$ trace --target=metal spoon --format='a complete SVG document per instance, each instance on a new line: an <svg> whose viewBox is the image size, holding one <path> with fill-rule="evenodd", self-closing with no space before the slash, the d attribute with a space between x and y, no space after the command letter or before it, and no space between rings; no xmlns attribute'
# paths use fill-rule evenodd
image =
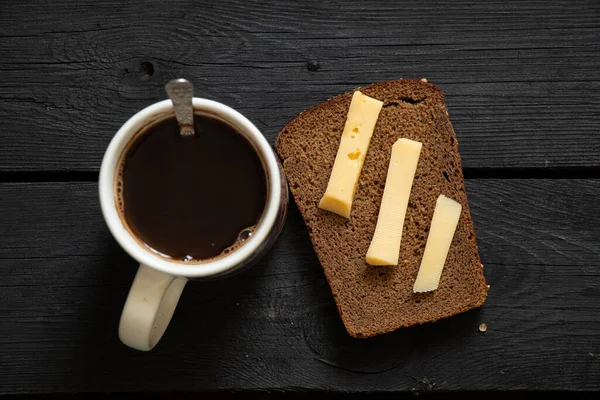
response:
<svg viewBox="0 0 600 400"><path fill-rule="evenodd" d="M165 86L166 91L173 104L176 118L180 128L180 135L188 137L194 136L194 117L192 101L193 93L193 87L192 83L184 79L176 79L168 82Z"/></svg>

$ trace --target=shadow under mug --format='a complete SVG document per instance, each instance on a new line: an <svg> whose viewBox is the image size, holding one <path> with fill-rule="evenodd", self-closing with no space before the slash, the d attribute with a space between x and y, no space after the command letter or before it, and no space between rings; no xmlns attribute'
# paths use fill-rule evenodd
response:
<svg viewBox="0 0 600 400"><path fill-rule="evenodd" d="M263 135L248 119L228 106L208 99L193 98L193 106L196 113L218 119L231 126L251 143L261 160L266 175L267 187L266 205L261 218L252 236L242 246L226 256L208 262L186 264L161 257L149 249L133 236L124 224L118 212L115 195L115 179L122 156L128 146L144 128L165 117L174 115L171 101L167 100L156 103L142 110L129 119L118 131L107 148L102 163L99 180L99 193L102 212L111 233L123 249L140 264L124 306L119 327L119 337L123 343L135 349L146 351L151 350L158 342L167 328L186 283L190 279L211 279L228 275L248 267L265 254L274 243L282 230L287 212L288 198L287 184L279 160Z"/></svg>

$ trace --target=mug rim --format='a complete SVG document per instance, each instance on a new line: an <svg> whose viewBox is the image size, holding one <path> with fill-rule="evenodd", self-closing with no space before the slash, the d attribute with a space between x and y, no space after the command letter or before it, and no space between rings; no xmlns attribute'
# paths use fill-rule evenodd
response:
<svg viewBox="0 0 600 400"><path fill-rule="evenodd" d="M239 131L243 132L261 158L265 170L268 192L264 211L250 239L237 249L229 254L211 261L196 263L183 263L169 260L160 256L147 247L126 228L117 210L115 195L115 176L123 153L131 141L142 129L158 119L168 115L174 115L171 100L164 100L148 106L135 114L124 123L112 139L103 157L99 178L99 192L101 209L106 223L114 238L125 251L139 263L172 275L194 278L209 277L221 274L235 268L260 250L263 243L267 241L277 218L281 197L280 172L275 154L266 139L254 124L239 112L224 104L212 100L194 97L193 102L194 111L206 113L223 120Z"/></svg>

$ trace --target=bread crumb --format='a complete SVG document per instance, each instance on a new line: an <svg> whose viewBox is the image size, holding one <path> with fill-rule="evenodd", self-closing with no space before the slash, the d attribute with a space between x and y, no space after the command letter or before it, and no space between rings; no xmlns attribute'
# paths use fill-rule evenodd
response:
<svg viewBox="0 0 600 400"><path fill-rule="evenodd" d="M492 285L487 285L487 289L489 290L491 286Z"/></svg>
<svg viewBox="0 0 600 400"><path fill-rule="evenodd" d="M425 78L421 78L421 81L427 83L428 83L428 80Z"/></svg>
<svg viewBox="0 0 600 400"><path fill-rule="evenodd" d="M487 325L483 323L479 325L479 331L482 332L486 332L487 328Z"/></svg>

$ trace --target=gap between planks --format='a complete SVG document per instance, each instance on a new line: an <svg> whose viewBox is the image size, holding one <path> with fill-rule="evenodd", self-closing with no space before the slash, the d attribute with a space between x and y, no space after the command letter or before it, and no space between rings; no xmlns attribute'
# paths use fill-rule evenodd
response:
<svg viewBox="0 0 600 400"><path fill-rule="evenodd" d="M535 168L463 168L464 177L468 180L471 179L591 179L600 178L600 166L590 166L588 167ZM7 171L5 172L0 172L0 183L33 183L56 182L97 182L99 177L99 171L30 171Z"/></svg>

